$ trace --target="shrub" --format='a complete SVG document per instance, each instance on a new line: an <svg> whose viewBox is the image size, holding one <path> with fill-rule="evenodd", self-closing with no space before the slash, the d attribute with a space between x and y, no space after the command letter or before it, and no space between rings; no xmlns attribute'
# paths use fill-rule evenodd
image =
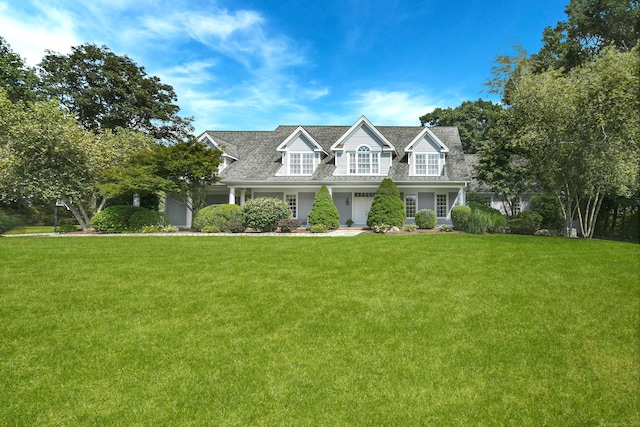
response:
<svg viewBox="0 0 640 427"><path fill-rule="evenodd" d="M239 221L233 221L228 224L229 231L232 233L241 233L245 231L245 227L243 223Z"/></svg>
<svg viewBox="0 0 640 427"><path fill-rule="evenodd" d="M273 198L259 198L247 200L242 209L244 224L248 227L261 232L270 232L275 230L280 220L289 218L291 214L289 207L286 203L281 200Z"/></svg>
<svg viewBox="0 0 640 427"><path fill-rule="evenodd" d="M416 224L419 229L434 229L437 223L437 219L435 211L428 209L421 209L416 212L415 216L415 220Z"/></svg>
<svg viewBox="0 0 640 427"><path fill-rule="evenodd" d="M531 235L535 233L540 227L542 221L542 217L539 213L531 211L524 211L519 213L516 217L508 221L508 225L511 233L518 234L522 234Z"/></svg>
<svg viewBox="0 0 640 427"><path fill-rule="evenodd" d="M129 219L134 213L140 210L144 210L144 208L127 205L119 205L115 206L110 206L95 215L92 219L92 224L94 229L99 232L106 233L121 233L129 229Z"/></svg>
<svg viewBox="0 0 640 427"><path fill-rule="evenodd" d="M404 226L404 231L411 232L415 231L417 228L418 227L414 224L408 224Z"/></svg>
<svg viewBox="0 0 640 427"><path fill-rule="evenodd" d="M471 208L467 206L461 205L455 205L451 210L451 219L453 224L453 228L457 230L466 230L471 214Z"/></svg>
<svg viewBox="0 0 640 427"><path fill-rule="evenodd" d="M291 219L284 219L279 221L278 224L278 228L280 228L280 231L284 233L291 232L295 230L299 227L301 226L301 221L297 219L293 218L289 218Z"/></svg>
<svg viewBox="0 0 640 427"><path fill-rule="evenodd" d="M310 233L324 233L328 231L330 229L324 224L312 224L314 225L310 225L308 229Z"/></svg>
<svg viewBox="0 0 640 427"><path fill-rule="evenodd" d="M169 217L165 213L161 212L144 209L142 209L133 213L130 217L128 223L128 230L134 232L138 232L149 226L158 228L159 229L169 224L170 222Z"/></svg>
<svg viewBox="0 0 640 427"><path fill-rule="evenodd" d="M339 213L326 186L323 185L315 196L313 206L308 216L308 224L311 225L323 224L329 229L336 229L340 227L339 217Z"/></svg>
<svg viewBox="0 0 640 427"><path fill-rule="evenodd" d="M541 215L542 220L540 226L542 228L556 231L564 228L565 224L561 206L557 197L550 195L540 195L536 196L533 196L531 200L531 210Z"/></svg>
<svg viewBox="0 0 640 427"><path fill-rule="evenodd" d="M13 229L21 227L22 223L19 219L11 215L7 214L0 210L0 234L2 234Z"/></svg>
<svg viewBox="0 0 640 427"><path fill-rule="evenodd" d="M442 232L450 232L454 230L455 229L451 226L447 225L443 225L439 227L439 231Z"/></svg>
<svg viewBox="0 0 640 427"><path fill-rule="evenodd" d="M385 178L380 184L376 193L367 218L367 226L372 227L376 225L386 224L392 227L402 227L406 219L406 215L403 202L396 186L390 178Z"/></svg>
<svg viewBox="0 0 640 427"><path fill-rule="evenodd" d="M192 228L199 231L208 232L229 232L230 230L229 224L232 222L242 222L243 218L243 208L234 204L218 204L204 207L197 212L193 221Z"/></svg>
<svg viewBox="0 0 640 427"><path fill-rule="evenodd" d="M486 206L486 205L473 204L470 205L471 211L471 216L470 216L466 231L476 234L481 234L487 232L497 233L506 231L507 221L504 215L503 215L497 210Z"/></svg>
<svg viewBox="0 0 640 427"><path fill-rule="evenodd" d="M393 227L387 224L381 223L383 224L374 224L371 228L372 231L376 233L380 233L385 234L392 230Z"/></svg>

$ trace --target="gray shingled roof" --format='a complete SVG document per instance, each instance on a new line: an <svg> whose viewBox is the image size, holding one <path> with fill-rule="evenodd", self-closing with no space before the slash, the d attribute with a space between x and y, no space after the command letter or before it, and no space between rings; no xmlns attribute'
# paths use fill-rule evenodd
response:
<svg viewBox="0 0 640 427"><path fill-rule="evenodd" d="M297 126L280 126L273 131L209 131L205 132L223 147L226 153L238 159L221 172L223 182L272 182L276 183L297 182L321 183L342 182L379 182L382 178L378 176L333 176L335 169L335 158L330 148L343 134L349 130L351 126L302 126L322 147L329 155L324 157L312 176L275 176L282 165L281 155L276 148L299 127ZM395 147L398 155L394 156L389 176L395 182L429 182L470 181L471 177L465 159L457 127L431 127L430 130L450 149L446 159L445 176L409 176L409 167L404 149L424 128L417 126L376 126L377 130Z"/></svg>

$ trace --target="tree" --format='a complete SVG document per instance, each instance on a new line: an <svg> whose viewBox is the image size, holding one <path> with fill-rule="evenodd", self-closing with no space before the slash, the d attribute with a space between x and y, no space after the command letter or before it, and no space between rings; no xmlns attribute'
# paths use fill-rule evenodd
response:
<svg viewBox="0 0 640 427"><path fill-rule="evenodd" d="M640 64L639 47L630 52L620 52L613 48L606 48L593 60L564 73L560 70L550 70L539 73L522 72L515 83L509 115L518 128L514 133L514 143L524 154L529 168L539 184L562 200L566 224L570 228L576 214L583 237L592 237L603 196L631 194L638 191L640 172L640 91Z"/></svg>
<svg viewBox="0 0 640 427"><path fill-rule="evenodd" d="M506 212L513 216L517 214L518 202L520 196L525 193L530 192L533 187L532 177L527 167L527 163L522 150L513 143L512 136L515 131L513 124L509 123L510 116L507 111L503 111L490 133L489 138L481 144L477 157L478 161L475 167L475 178L489 186L489 190L500 197Z"/></svg>
<svg viewBox="0 0 640 427"><path fill-rule="evenodd" d="M105 199L99 193L98 184L103 178L107 168L119 165L129 153L149 144L151 140L139 133L130 131L110 132L96 135L81 128L76 120L54 102L35 102L26 109L11 103L4 92L0 91L0 196L5 199L28 199L33 198L51 201L62 199L84 230L89 229L92 213L103 208Z"/></svg>
<svg viewBox="0 0 640 427"><path fill-rule="evenodd" d="M33 101L37 98L36 91L38 82L38 78L34 70L26 65L20 56L12 51L5 39L0 36L0 89L5 89L7 98L13 102L24 101Z"/></svg>
<svg viewBox="0 0 640 427"><path fill-rule="evenodd" d="M367 226L371 227L384 224L393 227L402 227L406 219L406 215L403 202L396 186L390 178L384 178L380 184L375 194L374 199L367 218Z"/></svg>
<svg viewBox="0 0 640 427"><path fill-rule="evenodd" d="M486 139L502 108L499 104L495 104L490 101L486 101L479 99L475 101L466 101L456 108L436 108L432 112L420 117L421 126L427 124L434 126L457 126L460 133L460 137L463 145L464 152L468 154L475 153Z"/></svg>
<svg viewBox="0 0 640 427"><path fill-rule="evenodd" d="M192 132L191 119L184 119L178 116L179 108L176 104L177 96L171 86L160 82L159 78L147 75L143 67L138 67L128 56L118 56L105 46L99 47L92 44L85 44L72 48L72 54L64 55L48 51L39 66L39 72L42 82L42 89L47 95L56 99L65 107L74 114L85 129L97 133L109 129L125 128L142 132L159 141L180 141Z"/></svg>
<svg viewBox="0 0 640 427"><path fill-rule="evenodd" d="M308 217L308 226L319 225L323 225L330 229L335 229L340 228L339 213L334 203L331 195L325 185L323 185L315 196L313 205Z"/></svg>
<svg viewBox="0 0 640 427"><path fill-rule="evenodd" d="M638 42L640 38L640 3L636 0L571 0L565 11L567 15L567 21L558 22L554 28L548 27L543 32L543 47L532 59L537 62L537 69L541 71L551 68L569 70L584 63L600 53L606 48L613 45L620 51L629 52Z"/></svg>
<svg viewBox="0 0 640 427"><path fill-rule="evenodd" d="M208 187L217 182L220 178L217 174L221 152L216 149L212 149L195 138L191 137L172 145L152 144L132 154L125 163L109 169L106 173L105 183L101 186L101 190L106 194L112 197L123 193L146 193L169 192L182 194L191 199L190 208L194 215L206 205L206 195Z"/></svg>

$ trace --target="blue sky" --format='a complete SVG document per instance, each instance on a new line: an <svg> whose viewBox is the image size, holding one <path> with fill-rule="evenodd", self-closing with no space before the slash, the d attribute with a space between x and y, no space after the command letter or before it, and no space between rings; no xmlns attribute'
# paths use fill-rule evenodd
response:
<svg viewBox="0 0 640 427"><path fill-rule="evenodd" d="M418 117L438 107L455 107L465 100L496 99L488 95L483 83L489 78L496 54L512 54L515 42L531 53L540 49L543 29L565 19L564 9L569 0L498 0L494 1L412 0L331 0L317 1L265 0L91 0L0 0L0 34L31 66L39 63L46 49L67 54L72 46L88 42L107 46L117 54L129 56L150 74L173 86L177 94L182 116L193 116L197 135L205 130L270 130L280 125L351 125L363 114L375 125L419 125Z"/></svg>

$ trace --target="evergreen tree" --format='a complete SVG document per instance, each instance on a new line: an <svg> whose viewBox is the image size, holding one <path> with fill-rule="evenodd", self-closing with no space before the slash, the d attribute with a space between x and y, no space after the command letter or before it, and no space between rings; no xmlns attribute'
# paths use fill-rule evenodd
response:
<svg viewBox="0 0 640 427"><path fill-rule="evenodd" d="M374 200L368 215L367 222L367 226L371 227L375 225L385 224L394 227L402 227L406 219L406 215L403 202L396 186L390 178L385 178L381 183L375 195Z"/></svg>
<svg viewBox="0 0 640 427"><path fill-rule="evenodd" d="M330 229L336 229L340 227L339 217L339 213L326 186L323 185L315 197L313 207L309 213L308 222L309 226L321 224L326 226Z"/></svg>

